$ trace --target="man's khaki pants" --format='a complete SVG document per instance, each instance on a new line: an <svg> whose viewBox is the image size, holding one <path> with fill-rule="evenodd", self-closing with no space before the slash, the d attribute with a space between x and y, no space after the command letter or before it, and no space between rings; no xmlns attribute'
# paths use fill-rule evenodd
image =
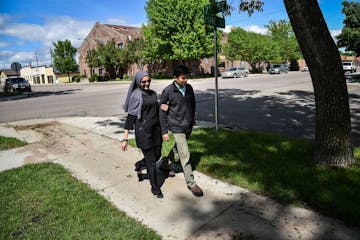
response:
<svg viewBox="0 0 360 240"><path fill-rule="evenodd" d="M173 158L175 162L179 160L180 160L183 170L186 183L189 188L194 187L196 184L192 171L192 167L190 161L190 154L188 149L187 138L185 133L173 133L174 139L175 137L176 147L173 148L171 153L169 155L170 157L173 153Z"/></svg>

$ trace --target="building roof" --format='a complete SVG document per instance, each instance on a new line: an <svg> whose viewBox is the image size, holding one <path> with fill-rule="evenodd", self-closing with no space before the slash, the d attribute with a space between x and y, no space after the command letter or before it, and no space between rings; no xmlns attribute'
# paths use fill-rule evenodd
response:
<svg viewBox="0 0 360 240"><path fill-rule="evenodd" d="M18 75L17 72L10 69L1 69L0 72L2 72L7 76L17 76Z"/></svg>
<svg viewBox="0 0 360 240"><path fill-rule="evenodd" d="M119 25L103 24L104 26L108 27L117 32L123 35L129 35L133 37L137 37L141 36L141 28L137 27L127 26Z"/></svg>

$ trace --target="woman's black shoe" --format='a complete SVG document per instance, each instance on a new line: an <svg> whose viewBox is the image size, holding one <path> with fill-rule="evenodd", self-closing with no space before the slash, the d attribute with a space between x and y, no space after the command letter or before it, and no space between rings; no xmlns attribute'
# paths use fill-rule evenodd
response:
<svg viewBox="0 0 360 240"><path fill-rule="evenodd" d="M161 191L159 192L152 190L151 191L153 194L154 195L158 198L163 198L164 197Z"/></svg>
<svg viewBox="0 0 360 240"><path fill-rule="evenodd" d="M158 198L164 198L163 194L162 193L162 192L159 193L154 195Z"/></svg>

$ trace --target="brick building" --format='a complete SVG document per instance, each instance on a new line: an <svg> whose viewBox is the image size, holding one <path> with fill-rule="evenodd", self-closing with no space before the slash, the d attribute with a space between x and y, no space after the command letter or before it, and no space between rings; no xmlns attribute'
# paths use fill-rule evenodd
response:
<svg viewBox="0 0 360 240"><path fill-rule="evenodd" d="M102 24L97 22L86 37L81 45L78 50L79 64L80 74L88 77L96 74L99 76L103 76L105 73L103 69L95 67L91 68L87 65L86 60L90 50L97 48L99 44L105 44L110 41L114 41L114 42L118 48L123 48L128 42L141 37L141 28L135 27L115 25L106 24ZM124 73L135 70L131 68L129 69L124 69Z"/></svg>
<svg viewBox="0 0 360 240"><path fill-rule="evenodd" d="M86 59L91 50L97 48L99 44L105 44L110 41L114 41L114 42L118 48L123 48L130 41L142 37L141 28L137 27L104 24L97 22L82 43L78 50L79 64L80 74L89 77L95 74L99 76L104 76L105 73L103 69L95 67L92 68L87 65ZM214 61L213 57L197 60L187 61L186 64L194 74L204 74L211 73L214 65ZM176 62L166 62L161 66L155 67L156 70L148 69L146 65L144 70L149 70L153 75L160 72L164 75L169 75L171 76L173 68L180 63ZM140 69L135 64L122 71L126 73L130 76L132 76Z"/></svg>

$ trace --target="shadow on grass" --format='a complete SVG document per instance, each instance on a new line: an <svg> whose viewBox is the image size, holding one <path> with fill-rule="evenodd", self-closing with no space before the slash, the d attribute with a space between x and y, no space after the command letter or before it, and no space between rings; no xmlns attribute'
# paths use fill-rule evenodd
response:
<svg viewBox="0 0 360 240"><path fill-rule="evenodd" d="M283 203L307 204L326 215L342 219L348 223L360 226L360 210L358 206L360 199L360 170L359 165L347 169L318 166L312 163L313 141L287 138L279 135L242 131L233 131L221 130L217 136L213 128L194 130L189 142L190 150L194 159L199 164L195 167L200 171L214 177L269 196Z"/></svg>

